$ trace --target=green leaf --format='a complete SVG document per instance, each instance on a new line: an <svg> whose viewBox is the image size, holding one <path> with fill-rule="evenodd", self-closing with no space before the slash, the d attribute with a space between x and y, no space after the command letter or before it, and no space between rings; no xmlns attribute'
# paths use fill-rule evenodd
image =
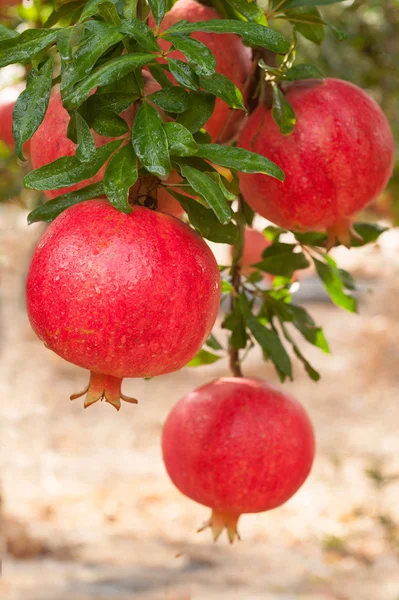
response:
<svg viewBox="0 0 399 600"><path fill-rule="evenodd" d="M133 146L143 166L151 173L163 179L167 179L171 172L172 168L170 160L167 137L163 125L162 119L156 109L146 102L143 102L135 118L132 131L133 139Z"/></svg>
<svg viewBox="0 0 399 600"><path fill-rule="evenodd" d="M357 236L352 238L351 247L361 247L369 243L375 242L388 228L382 226L376 223L359 223L361 222L353 224L352 226ZM305 245L319 247L326 247L328 240L328 235L323 232L294 232L296 239L301 243ZM342 243L338 241L333 245L338 246Z"/></svg>
<svg viewBox="0 0 399 600"><path fill-rule="evenodd" d="M292 380L292 368L291 361L279 337L275 331L266 327L260 321L252 312L251 307L245 294L241 294L238 300L241 312L249 329L256 340L260 345L266 357L270 359L274 364L279 374L281 381L284 381L288 377Z"/></svg>
<svg viewBox="0 0 399 600"><path fill-rule="evenodd" d="M106 168L104 178L104 186L106 194L112 205L119 210L126 213L130 213L132 209L129 203L129 190L136 182L138 178L138 171L136 155L132 145L129 143L118 150L111 158Z"/></svg>
<svg viewBox="0 0 399 600"><path fill-rule="evenodd" d="M313 79L323 79L324 77L319 69L313 65L307 64L299 64L294 66L285 73L285 80L290 81L302 80Z"/></svg>
<svg viewBox="0 0 399 600"><path fill-rule="evenodd" d="M138 87L136 93L121 93L117 92L111 93L97 93L89 97L85 105L87 108L91 118L90 124L95 120L96 116L103 111L111 112L118 115L128 109L140 96L140 92Z"/></svg>
<svg viewBox="0 0 399 600"><path fill-rule="evenodd" d="M245 105L241 91L226 77L219 73L214 73L213 75L206 77L200 77L200 83L202 88L211 93L217 96L230 106L234 108L246 111Z"/></svg>
<svg viewBox="0 0 399 600"><path fill-rule="evenodd" d="M237 227L231 222L223 225L219 221L212 210L206 208L197 201L187 196L181 194L168 187L167 192L177 199L187 214L191 225L199 232L201 236L213 242L217 243L234 244L237 238L238 232Z"/></svg>
<svg viewBox="0 0 399 600"><path fill-rule="evenodd" d="M99 110L91 121L90 126L100 135L107 137L119 137L129 132L129 127L124 119L120 116L111 111L103 110Z"/></svg>
<svg viewBox="0 0 399 600"><path fill-rule="evenodd" d="M28 224L42 221L46 222L50 222L53 220L66 209L73 205L83 201L103 196L105 192L103 182L99 182L60 196L52 200L46 202L31 212L28 216Z"/></svg>
<svg viewBox="0 0 399 600"><path fill-rule="evenodd" d="M129 22L124 22L120 28L120 31L134 38L141 47L147 52L160 52L160 48L152 31L146 24L136 19L134 19Z"/></svg>
<svg viewBox="0 0 399 600"><path fill-rule="evenodd" d="M210 335L206 342L206 345L214 350L223 350L223 347L217 339L213 334L210 334Z"/></svg>
<svg viewBox="0 0 399 600"><path fill-rule="evenodd" d="M186 112L180 114L176 120L179 123L183 125L192 133L199 131L207 122L213 113L216 99L214 95L203 91L189 94L189 106Z"/></svg>
<svg viewBox="0 0 399 600"><path fill-rule="evenodd" d="M193 189L205 199L221 223L226 225L231 219L233 214L231 209L218 185L207 174L187 165L183 165L181 168L181 173L188 181Z"/></svg>
<svg viewBox="0 0 399 600"><path fill-rule="evenodd" d="M98 15L106 22L119 27L121 23L121 19L118 13L118 11L113 1L109 0L104 0L106 1L101 2L98 8Z"/></svg>
<svg viewBox="0 0 399 600"><path fill-rule="evenodd" d="M197 153L198 146L189 130L179 123L171 122L163 124L167 137L170 155L185 157L183 156L191 156Z"/></svg>
<svg viewBox="0 0 399 600"><path fill-rule="evenodd" d="M167 112L178 113L183 113L188 109L189 103L189 95L187 91L181 87L177 86L173 86L171 87L167 87L147 96L148 99Z"/></svg>
<svg viewBox="0 0 399 600"><path fill-rule="evenodd" d="M71 125L76 133L77 148L75 155L78 160L85 163L91 162L94 160L96 151L94 140L88 125L81 115L76 111L74 111L71 116Z"/></svg>
<svg viewBox="0 0 399 600"><path fill-rule="evenodd" d="M0 42L4 40L10 39L18 36L20 34L14 30L10 29L4 25L0 24Z"/></svg>
<svg viewBox="0 0 399 600"><path fill-rule="evenodd" d="M226 329L232 332L229 341L229 346L235 350L239 350L245 348L247 344L248 338L246 327L244 319L240 311L240 308L238 304L235 305L234 311L226 316L222 326Z"/></svg>
<svg viewBox="0 0 399 600"><path fill-rule="evenodd" d="M198 22L177 24L162 33L161 36L165 37L174 34L188 34L200 31L204 31L210 33L234 33L241 36L245 44L263 47L277 53L286 54L291 46L288 40L278 32L270 28L251 22L246 22L235 20L230 20L219 19L215 20L203 21Z"/></svg>
<svg viewBox="0 0 399 600"><path fill-rule="evenodd" d="M120 32L117 28L110 24L98 21L89 22L85 26L88 31L88 35L84 39L80 45L74 57L74 60L67 65L63 72L61 83L61 91L68 90L77 83L89 75L99 58L110 48L122 40L124 36Z"/></svg>
<svg viewBox="0 0 399 600"><path fill-rule="evenodd" d="M166 73L167 65L161 65L155 64L157 65L150 65L149 70L151 74L154 78L163 88L172 87L173 83ZM187 63L182 63L185 64Z"/></svg>
<svg viewBox="0 0 399 600"><path fill-rule="evenodd" d="M328 258L328 262L323 262L318 259L314 258L313 259L317 272L332 300L336 305L345 309L351 312L356 312L357 308L356 299L345 291L345 286L340 271L336 266L335 262L331 258L326 256L326 261Z"/></svg>
<svg viewBox="0 0 399 600"><path fill-rule="evenodd" d="M166 38L172 43L174 47L185 55L188 63L196 74L200 76L209 76L215 73L216 65L216 60L213 54L206 45L196 39L180 35L170 35Z"/></svg>
<svg viewBox="0 0 399 600"><path fill-rule="evenodd" d="M317 44L321 44L323 42L325 35L325 31L323 21L317 8L311 8L305 7L303 8L299 8L295 10L286 10L285 13L287 18L305 38Z"/></svg>
<svg viewBox="0 0 399 600"><path fill-rule="evenodd" d="M80 106L89 96L93 89L97 86L105 86L117 81L135 69L139 69L153 59L153 55L149 54L129 54L118 57L109 61L79 83L63 97L63 101L64 105L67 109L72 110Z"/></svg>
<svg viewBox="0 0 399 600"><path fill-rule="evenodd" d="M287 0L282 8L283 11L287 8L306 7L327 5L346 1L344 0Z"/></svg>
<svg viewBox="0 0 399 600"><path fill-rule="evenodd" d="M156 23L157 27L159 27L165 15L167 7L167 3L166 0L148 0L148 3L151 9L152 14Z"/></svg>
<svg viewBox="0 0 399 600"><path fill-rule="evenodd" d="M99 12L99 7L107 1L105 0L88 0L85 4L83 11L80 18L80 21L84 21L95 15ZM111 0L108 0L109 3L112 3ZM115 3L113 3L114 5L115 7Z"/></svg>
<svg viewBox="0 0 399 600"><path fill-rule="evenodd" d="M288 304L283 302L280 304L284 304L283 310L286 311L285 315L293 324L308 342L321 349L324 353L329 353L330 351L328 343L324 335L322 328L317 326L312 318L304 308L293 304Z"/></svg>
<svg viewBox="0 0 399 600"><path fill-rule="evenodd" d="M304 269L308 267L309 263L303 252L295 252L297 247L295 244L275 243L262 252L262 261L256 263L254 266L264 272L289 278L291 278L296 270Z"/></svg>
<svg viewBox="0 0 399 600"><path fill-rule="evenodd" d="M186 366L192 367L196 367L204 365L211 364L221 359L222 357L211 353L205 350L200 350L197 354Z"/></svg>
<svg viewBox="0 0 399 600"><path fill-rule="evenodd" d="M261 173L272 176L280 181L284 181L284 173L277 165L265 157L241 148L233 147L226 147L216 144L201 144L198 148L198 156L208 160L215 164L231 169L235 169L244 173Z"/></svg>
<svg viewBox="0 0 399 600"><path fill-rule="evenodd" d="M267 20L263 10L259 7L255 1L251 0L227 0L228 4L229 4L240 14L246 17L248 21L252 21L261 25L267 26Z"/></svg>
<svg viewBox="0 0 399 600"><path fill-rule="evenodd" d="M130 20L134 19L137 13L137 8L138 0L125 0L124 5L124 17L129 20Z"/></svg>
<svg viewBox="0 0 399 600"><path fill-rule="evenodd" d="M52 44L53 44L57 36L57 30L41 29L28 29L16 36L7 38L0 41L0 68L15 63L30 63L33 56L37 54Z"/></svg>
<svg viewBox="0 0 399 600"><path fill-rule="evenodd" d="M199 77L188 64L180 60L176 59L168 58L168 65L171 73L179 84L186 88L194 91L198 91L200 87L199 82Z"/></svg>
<svg viewBox="0 0 399 600"><path fill-rule="evenodd" d="M220 173L216 172L208 172L210 173L206 173L210 178L214 180L217 185L218 185L224 196L227 200L231 201L235 200L236 196L236 194L232 192L228 189L228 184L227 180L223 177L222 177Z"/></svg>
<svg viewBox="0 0 399 600"><path fill-rule="evenodd" d="M32 69L28 75L26 89L19 96L15 104L13 111L13 119L12 130L15 143L15 150L17 155L21 160L25 160L22 149L25 142L29 140L38 128L44 117L48 106L52 84L52 75L54 62L54 58L50 56L42 65L38 71Z"/></svg>
<svg viewBox="0 0 399 600"><path fill-rule="evenodd" d="M55 190L79 183L94 176L119 146L122 140L115 140L96 149L95 158L91 163L82 163L74 156L62 157L51 163L33 171L27 174L24 179L24 186L30 189L45 190Z"/></svg>
<svg viewBox="0 0 399 600"><path fill-rule="evenodd" d="M272 115L281 132L284 135L289 135L294 131L296 120L295 114L293 108L279 88L277 84L274 82L272 83L273 97Z"/></svg>
<svg viewBox="0 0 399 600"><path fill-rule="evenodd" d="M73 51L75 47L79 45L83 38L85 31L85 25L80 23L72 27L68 27L58 30L57 34L56 43L60 56L63 61L68 61L72 60L73 56Z"/></svg>

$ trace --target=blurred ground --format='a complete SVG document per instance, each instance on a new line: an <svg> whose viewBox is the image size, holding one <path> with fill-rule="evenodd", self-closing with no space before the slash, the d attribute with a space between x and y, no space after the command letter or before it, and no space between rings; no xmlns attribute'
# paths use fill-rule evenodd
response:
<svg viewBox="0 0 399 600"><path fill-rule="evenodd" d="M320 384L311 383L298 365L295 382L287 386L308 408L316 429L319 450L313 472L303 489L281 509L262 515L243 516L240 526L242 542L230 547L224 539L214 546L207 531L197 535L196 530L208 516L208 510L179 495L168 479L161 463L159 440L162 422L175 401L195 387L227 372L226 362L147 381L126 381L124 390L141 400L138 406L124 405L119 415L110 405L98 404L86 411L68 400L69 394L84 387L88 375L47 351L30 330L24 310L23 279L40 227L26 229L24 213L16 207L1 205L0 212L1 299L0 410L0 474L3 502L3 528L9 551L3 562L0 597L14 600L399 600L399 529L398 484L383 477L399 473L398 333L399 239L396 232L383 235L379 248L340 254L342 261L363 279L360 316L349 315L320 300L307 307L325 328L334 356L326 356L311 348L306 351L323 376ZM274 374L255 351L244 366L245 373L276 381Z"/></svg>

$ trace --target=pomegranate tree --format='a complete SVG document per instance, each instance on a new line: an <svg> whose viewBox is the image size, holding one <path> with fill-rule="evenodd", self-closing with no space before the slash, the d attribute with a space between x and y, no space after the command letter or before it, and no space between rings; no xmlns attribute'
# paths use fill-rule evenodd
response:
<svg viewBox="0 0 399 600"><path fill-rule="evenodd" d="M255 211L279 226L295 230L328 230L333 238L337 237L349 244L348 227L354 215L364 208L382 192L392 173L394 154L394 143L392 133L386 117L375 101L359 88L348 82L335 79L299 81L288 86L286 96L296 115L296 125L293 133L288 136L282 134L273 117L272 110L260 105L247 120L241 134L239 145L264 155L273 160L282 168L285 174L285 182L277 182L260 174L241 174L240 185L243 196Z"/></svg>
<svg viewBox="0 0 399 600"><path fill-rule="evenodd" d="M33 255L27 281L27 308L32 327L46 346L70 362L91 371L90 384L81 394L86 394L85 407L103 399L120 409L120 399L130 401L120 392L123 377L152 377L180 369L197 353L211 331L218 311L220 295L220 276L213 254L198 235L176 218L138 206L128 215L112 207L106 199L83 202L68 209L51 224L41 239Z"/></svg>
<svg viewBox="0 0 399 600"><path fill-rule="evenodd" d="M176 487L186 496L212 509L212 515L208 523L216 540L225 527L232 543L237 534L237 522L241 514L262 512L278 507L288 500L302 485L310 473L314 456L314 436L311 423L303 407L291 397L258 378L229 378L225 377L214 381L195 390L179 401L168 416L163 429L162 440L163 459L168 473Z"/></svg>

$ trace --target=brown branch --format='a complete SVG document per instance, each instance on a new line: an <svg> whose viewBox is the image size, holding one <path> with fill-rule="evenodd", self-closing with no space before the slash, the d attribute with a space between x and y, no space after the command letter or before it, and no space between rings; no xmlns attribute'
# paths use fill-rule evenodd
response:
<svg viewBox="0 0 399 600"><path fill-rule="evenodd" d="M242 283L241 276L241 260L243 255L244 245L244 231L245 227L244 210L244 202L241 196L239 194L238 199L239 206L236 219L239 235L236 243L234 247L232 267L231 268L231 284L233 288L231 295L231 313L235 311L237 300L241 292ZM240 355L239 350L233 348L229 342L229 367L234 377L243 377L241 366Z"/></svg>

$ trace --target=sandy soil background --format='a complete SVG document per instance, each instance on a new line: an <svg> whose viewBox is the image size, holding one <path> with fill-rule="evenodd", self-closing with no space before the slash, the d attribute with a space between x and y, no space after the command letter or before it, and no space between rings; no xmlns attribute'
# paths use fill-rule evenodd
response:
<svg viewBox="0 0 399 600"><path fill-rule="evenodd" d="M16 207L0 206L1 305L0 390L0 476L3 507L2 533L5 541L0 597L14 600L399 600L399 486L394 476L399 473L399 331L398 308L399 241L397 232L385 234L377 248L353 253L341 252L341 261L361 278L360 315L349 315L327 303L317 285L304 281L299 294L326 331L334 356L325 356L310 347L307 353L323 375L320 384L311 383L297 364L295 382L286 386L308 408L316 429L318 453L311 477L299 493L282 508L266 514L245 516L240 521L241 542L230 547L224 538L214 546L207 531L197 535L196 530L208 517L208 510L184 498L170 483L161 462L159 439L164 418L177 399L199 385L228 372L225 360L196 370L192 369L149 381L126 381L124 390L141 400L138 406L124 405L119 415L110 405L98 404L85 412L79 402L69 403L69 394L84 387L88 375L47 351L31 331L24 310L24 276L40 227L25 228L26 214ZM244 372L276 382L276 375L255 350L245 363Z"/></svg>

